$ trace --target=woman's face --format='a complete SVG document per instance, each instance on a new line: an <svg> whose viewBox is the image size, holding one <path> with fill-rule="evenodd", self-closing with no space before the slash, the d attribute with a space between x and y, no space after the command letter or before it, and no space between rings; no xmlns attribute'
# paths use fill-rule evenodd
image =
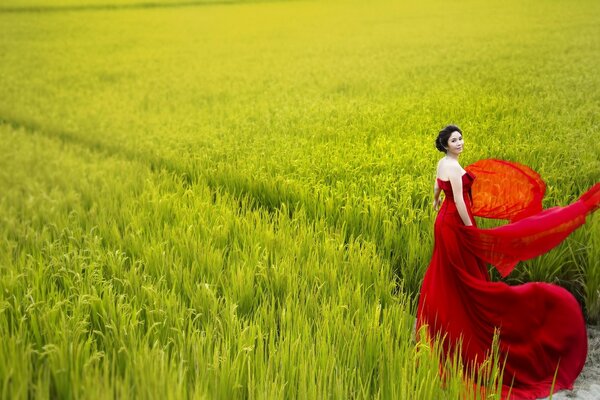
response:
<svg viewBox="0 0 600 400"><path fill-rule="evenodd" d="M451 135L448 140L447 153L450 154L458 155L462 152L464 143L461 132L455 131L451 134Z"/></svg>

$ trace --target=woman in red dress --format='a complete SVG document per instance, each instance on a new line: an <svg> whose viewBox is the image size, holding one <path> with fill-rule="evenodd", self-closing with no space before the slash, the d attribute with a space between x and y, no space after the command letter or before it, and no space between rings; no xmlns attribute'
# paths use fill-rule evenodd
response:
<svg viewBox="0 0 600 400"><path fill-rule="evenodd" d="M542 210L541 203L546 186L536 172L521 164L499 160L482 160L463 169L458 161L464 145L461 129L451 125L440 131L435 146L447 155L438 162L433 205L438 212L434 228L435 241L432 258L421 288L417 314L417 329L425 326L430 337L442 337L445 353L458 349L465 365L479 365L489 353L495 330L499 331L500 360L504 363L502 398L533 399L549 396L551 390L571 389L585 362L587 351L586 325L579 304L570 292L558 286L538 281L516 286L490 281L487 264L492 264L504 276L508 275L519 261L529 259L549 251L585 222L585 217L599 207L600 201L600 184L595 185L575 202L568 206ZM473 216L511 220L508 224L492 229L478 229ZM440 206L439 191L444 191L446 200ZM462 346L454 347L460 341Z"/></svg>

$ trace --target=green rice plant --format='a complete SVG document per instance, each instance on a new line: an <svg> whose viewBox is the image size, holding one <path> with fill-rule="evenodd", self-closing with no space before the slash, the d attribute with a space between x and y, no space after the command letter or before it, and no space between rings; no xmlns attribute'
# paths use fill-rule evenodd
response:
<svg viewBox="0 0 600 400"><path fill-rule="evenodd" d="M348 240L323 222L309 224L303 213L269 212L253 209L246 198L240 200L198 184L186 188L181 179L168 173L147 174L137 197L123 198L117 204L102 177L119 172L122 186L135 188L143 169L136 162L116 164L84 149L62 149L60 159L55 157L61 147L58 141L2 130L3 140L14 153L30 154L28 161L22 160L23 170L33 171L21 187L6 186L12 204L24 204L16 199L31 196L32 207L22 209L11 225L3 224L2 236L8 237L30 231L28 242L3 261L8 272L0 282L3 295L2 335L8 337L7 366L26 358L31 369L3 371L3 391L13 397L108 397L117 396L182 398L187 397L370 397L393 398L400 393L432 393L441 397L445 390L425 369L417 369L411 335L413 320L406 295L394 295L389 263L378 259L376 246L360 240ZM86 390L92 382L102 382L103 390ZM74 187L87 191L88 199L76 192ZM80 168L69 168L71 162L79 163ZM4 221L12 214L1 214Z"/></svg>
<svg viewBox="0 0 600 400"><path fill-rule="evenodd" d="M598 217L594 217L588 222L590 230L589 243L586 248L587 263L582 263L578 265L585 266L585 269L581 274L581 283L584 293L585 305L589 322L597 324L600 320L600 271L598 243L598 235L593 233L598 231Z"/></svg>
<svg viewBox="0 0 600 400"><path fill-rule="evenodd" d="M486 363L487 374L466 375L459 359L448 360L446 383L438 375L441 351L432 344L429 357L412 338L415 303L432 248L434 213L430 206L436 153L431 143L437 129L451 121L463 127L468 146L463 165L491 156L521 162L540 172L548 186L544 207L569 204L599 179L596 103L600 80L594 72L599 61L598 3L585 0L574 7L568 2L464 2L450 6L433 0L415 4L392 2L268 2L177 7L169 0L160 7L143 7L130 0L120 8L92 7L97 2L64 0L54 12L0 12L0 92L0 334L3 338L0 393L6 398L147 398L322 398L477 398L481 393L463 381L490 388L500 372L496 362ZM594 216L555 251L517 267L507 282L550 281L569 288L583 304L590 323L599 320L598 217Z"/></svg>

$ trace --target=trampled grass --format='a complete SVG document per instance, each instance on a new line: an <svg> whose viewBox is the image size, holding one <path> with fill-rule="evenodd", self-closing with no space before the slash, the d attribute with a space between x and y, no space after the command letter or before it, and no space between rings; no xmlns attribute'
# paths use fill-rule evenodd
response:
<svg viewBox="0 0 600 400"><path fill-rule="evenodd" d="M462 165L491 156L525 163L541 173L549 187L544 206L568 204L600 178L599 110L600 12L597 2L544 1L377 3L296 1L179 7L69 9L59 12L0 12L0 193L0 336L0 391L4 397L283 398L433 398L475 396L455 366L446 384L439 381L437 359L412 340L414 301L433 246L431 198L435 162L434 135L446 122L463 127L467 146ZM583 303L590 323L600 319L599 231L596 215L561 246L544 256L523 264L509 279L514 283L533 280L553 281L569 288Z"/></svg>

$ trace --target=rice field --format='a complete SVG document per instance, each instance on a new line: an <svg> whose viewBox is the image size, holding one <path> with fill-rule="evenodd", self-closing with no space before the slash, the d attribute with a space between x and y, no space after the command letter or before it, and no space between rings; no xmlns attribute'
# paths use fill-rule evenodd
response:
<svg viewBox="0 0 600 400"><path fill-rule="evenodd" d="M451 122L464 129L463 167L481 158L495 157L523 163L538 171L548 185L544 206L567 205L600 179L600 3L590 0L473 1L322 1L215 2L60 0L4 0L0 6L0 379L0 394L4 399L189 398L378 398L382 399L499 398L493 386L501 373L493 358L479 378L464 376L459 359L447 360L445 380L440 379L436 343L414 341L415 300L433 247L432 185L439 156L433 144L438 129ZM507 282L547 281L563 285L577 297L590 324L600 324L600 219L595 215L551 253L519 265Z"/></svg>

